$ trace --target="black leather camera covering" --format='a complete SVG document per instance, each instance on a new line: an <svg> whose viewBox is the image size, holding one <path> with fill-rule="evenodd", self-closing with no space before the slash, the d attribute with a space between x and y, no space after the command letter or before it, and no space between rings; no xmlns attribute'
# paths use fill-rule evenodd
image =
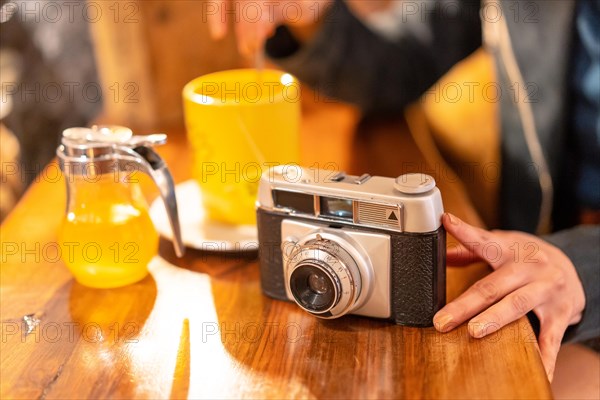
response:
<svg viewBox="0 0 600 400"><path fill-rule="evenodd" d="M257 222L259 246L259 254L261 285L263 292L269 296L281 300L287 300L284 278L281 245L281 223L284 218L288 216L259 209L257 211Z"/></svg>
<svg viewBox="0 0 600 400"><path fill-rule="evenodd" d="M400 233L366 227L358 227L347 224L335 224L346 229L382 233L391 236L391 305L392 313L391 318L396 324L412 326L432 326L433 315L446 303L446 234L443 226L434 232L418 234L414 233ZM257 214L261 284L263 292L270 297L281 300L288 300L286 296L281 248L281 222L290 215L258 209ZM309 223L325 224L322 222L295 216L293 219Z"/></svg>
<svg viewBox="0 0 600 400"><path fill-rule="evenodd" d="M392 307L392 317L397 324L413 326L432 326L433 315L446 303L446 235L443 225L437 231L423 234L407 233L391 234L392 254L392 290L391 295Z"/></svg>

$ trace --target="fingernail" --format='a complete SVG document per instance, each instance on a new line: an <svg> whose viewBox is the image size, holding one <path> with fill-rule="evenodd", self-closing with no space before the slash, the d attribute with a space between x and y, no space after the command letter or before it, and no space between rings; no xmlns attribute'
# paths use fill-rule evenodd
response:
<svg viewBox="0 0 600 400"><path fill-rule="evenodd" d="M497 331L500 327L499 324L480 321L471 321L468 325L468 329L471 336L475 338L481 338Z"/></svg>
<svg viewBox="0 0 600 400"><path fill-rule="evenodd" d="M450 213L446 213L451 224L456 225L460 224L459 223L459 219L457 217Z"/></svg>
<svg viewBox="0 0 600 400"><path fill-rule="evenodd" d="M226 28L225 26L221 24L216 24L218 25L213 25L209 27L209 29L211 36L213 40L219 40L224 38L226 34Z"/></svg>
<svg viewBox="0 0 600 400"><path fill-rule="evenodd" d="M484 328L485 324L476 321L473 321L469 322L467 327L470 335L475 338L480 338L484 336L485 334L485 330Z"/></svg>
<svg viewBox="0 0 600 400"><path fill-rule="evenodd" d="M238 44L238 51L242 56L246 57L250 57L251 55L251 53L246 43L241 41L239 41Z"/></svg>
<svg viewBox="0 0 600 400"><path fill-rule="evenodd" d="M218 30L219 30L217 27L209 25L209 34L211 39L216 40L219 38L219 34Z"/></svg>
<svg viewBox="0 0 600 400"><path fill-rule="evenodd" d="M439 311L434 317L434 325L436 329L440 332L447 332L453 329L456 326L452 323L453 319L452 315L443 311Z"/></svg>

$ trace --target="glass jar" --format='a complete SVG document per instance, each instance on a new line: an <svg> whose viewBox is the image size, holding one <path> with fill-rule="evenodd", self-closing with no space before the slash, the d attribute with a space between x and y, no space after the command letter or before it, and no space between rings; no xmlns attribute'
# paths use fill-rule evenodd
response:
<svg viewBox="0 0 600 400"><path fill-rule="evenodd" d="M179 224L172 179L163 161L147 146L164 140L142 140L149 137L132 136L127 128L117 127L96 127L92 128L72 128L64 131L62 143L57 152L67 186L67 207L65 217L60 229L59 236L63 259L77 281L86 286L101 288L119 287L139 281L148 274L147 264L157 254L159 237L150 218L147 205L135 173L141 171L151 176L157 184L167 204L174 232L176 252L181 255L183 251L179 230Z"/></svg>

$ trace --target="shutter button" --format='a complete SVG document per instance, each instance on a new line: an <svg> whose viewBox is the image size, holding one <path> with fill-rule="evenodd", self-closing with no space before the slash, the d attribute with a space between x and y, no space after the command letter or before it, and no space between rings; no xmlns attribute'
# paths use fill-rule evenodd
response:
<svg viewBox="0 0 600 400"><path fill-rule="evenodd" d="M434 178L429 175L420 173L411 173L402 175L396 178L394 185L395 189L402 193L409 194L421 194L427 192L431 190L435 187L435 182Z"/></svg>

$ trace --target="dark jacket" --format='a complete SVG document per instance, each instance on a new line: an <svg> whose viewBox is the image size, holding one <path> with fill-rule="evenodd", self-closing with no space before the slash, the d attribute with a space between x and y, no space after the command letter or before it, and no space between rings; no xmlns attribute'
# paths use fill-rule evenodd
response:
<svg viewBox="0 0 600 400"><path fill-rule="evenodd" d="M456 63L469 55L482 45L482 26L487 47L495 56L498 84L501 89L500 106L502 126L502 175L500 204L501 228L536 233L555 232L544 238L563 250L575 265L587 295L583 321L567 330L565 340L582 340L600 335L600 226L575 226L578 211L574 188L573 169L574 157L570 150L568 115L568 84L575 5L574 1L541 1L495 3L482 7L479 1L462 0L449 2L409 2L419 6L417 19L413 18L409 23L420 25L415 29L406 29L393 40L383 38L357 19L340 0L328 11L318 32L311 42L301 46L285 27L279 27L274 37L267 42L267 52L272 59L310 85L333 97L356 104L367 114L398 114L410 103L416 100ZM512 96L516 85L529 96Z"/></svg>

